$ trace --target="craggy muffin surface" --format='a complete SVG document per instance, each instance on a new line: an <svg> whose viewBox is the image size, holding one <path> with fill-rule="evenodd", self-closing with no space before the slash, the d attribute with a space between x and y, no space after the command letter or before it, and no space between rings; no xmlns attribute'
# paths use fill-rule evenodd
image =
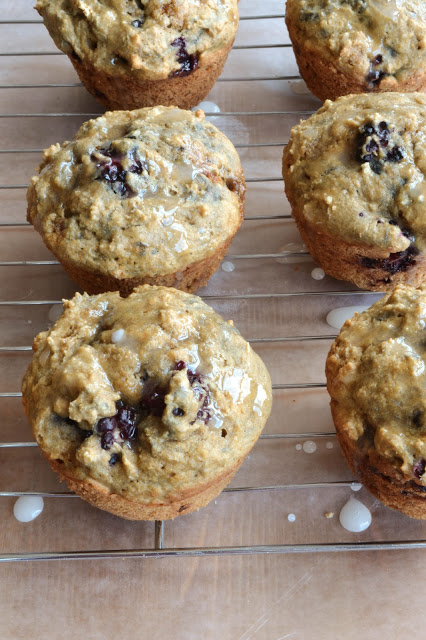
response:
<svg viewBox="0 0 426 640"><path fill-rule="evenodd" d="M345 323L329 354L326 367L328 388L332 401L332 409L339 438L345 445L346 451L356 450L351 461L354 470L378 471L401 483L410 482L426 487L426 348L425 337L426 315L426 287L415 289L405 285L400 285L365 312L356 315Z"/></svg>
<svg viewBox="0 0 426 640"><path fill-rule="evenodd" d="M424 252L426 245L426 184L424 178L426 167L426 96L422 94L408 94L386 93L342 97L333 103L329 101L313 116L293 129L290 141L284 152L283 170L287 194L298 219L320 232L356 245L386 250L409 263L419 251ZM364 267L373 267L365 262Z"/></svg>
<svg viewBox="0 0 426 640"><path fill-rule="evenodd" d="M23 400L37 441L45 454L64 476L80 481L99 484L113 493L143 502L172 500L174 496L207 483L238 465L254 444L269 415L271 404L271 385L268 373L263 363L230 322L226 322L197 297L168 288L143 286L125 299L114 293L91 296L77 294L71 301L65 301L65 312L50 330L38 335L34 343L34 357L23 380Z"/></svg>
<svg viewBox="0 0 426 640"><path fill-rule="evenodd" d="M191 263L214 253L233 236L241 224L245 186L238 154L229 140L205 119L202 110L195 113L170 107L154 107L131 112L112 112L83 124L72 141L54 145L45 151L38 175L32 179L28 194L28 219L41 234L46 245L61 261L118 278L128 278L178 272Z"/></svg>
<svg viewBox="0 0 426 640"><path fill-rule="evenodd" d="M396 91L400 83L404 84L408 79L420 73L424 77L426 66L426 3L422 0L287 0L286 18L292 38L302 44L306 54L314 60L316 56L329 61L331 65L356 80L360 84L365 83L365 90L375 90Z"/></svg>
<svg viewBox="0 0 426 640"><path fill-rule="evenodd" d="M200 65L209 64L214 58L217 50L231 46L238 24L237 0L132 0L38 0L36 6L58 48L77 60L81 60L109 74L118 76L132 72L137 78L155 80L188 74Z"/></svg>

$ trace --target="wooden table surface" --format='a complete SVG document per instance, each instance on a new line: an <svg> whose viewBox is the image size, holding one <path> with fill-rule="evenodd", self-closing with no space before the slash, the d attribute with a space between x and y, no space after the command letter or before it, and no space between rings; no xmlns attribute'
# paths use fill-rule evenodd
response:
<svg viewBox="0 0 426 640"><path fill-rule="evenodd" d="M324 386L324 360L336 330L326 323L327 313L334 308L373 302L379 297L326 277L319 281L312 278L313 261L303 251L280 180L282 147L301 115L317 110L320 103L302 87L283 21L284 5L279 0L240 0L240 31L222 76L208 97L222 112L208 117L237 144L248 181L246 219L229 252L233 271L220 270L201 293L223 317L232 318L266 362L274 382L274 408L264 434L228 490L202 511L165 524L163 546L170 554L181 548L192 551L188 557L125 558L126 550L156 550L155 523L130 523L98 511L73 496L46 497L43 514L30 524L16 522L12 512L15 497L6 492L66 493L34 446L0 448L0 561L19 556L20 561L0 563L0 639L135 639L213 640L356 639L403 638L419 634L423 620L423 550L393 548L392 543L425 540L425 525L384 508L363 489L356 496L371 509L372 527L360 534L349 533L339 524L338 513L350 496L353 478L338 450ZM25 187L39 162L42 148L71 137L81 123L103 110L81 86L67 58L56 51L30 0L0 1L0 326L2 337L0 355L1 443L32 442L19 397L8 395L17 392L31 352L11 347L29 347L35 334L47 327L55 311L54 302L73 295L75 287L58 265L42 263L53 260L32 228L25 224ZM113 550L124 556L117 558L23 561L27 554L72 553ZM250 547L253 552L265 545L281 553L202 557L201 548ZM307 440L315 443L313 454L302 449ZM5 264L36 260L43 264Z"/></svg>

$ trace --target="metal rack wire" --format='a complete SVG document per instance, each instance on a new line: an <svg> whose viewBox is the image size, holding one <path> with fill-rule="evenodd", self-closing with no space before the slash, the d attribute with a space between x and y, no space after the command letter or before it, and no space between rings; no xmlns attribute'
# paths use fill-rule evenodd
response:
<svg viewBox="0 0 426 640"><path fill-rule="evenodd" d="M0 562L36 560L140 557L205 556L263 553L307 553L311 552L422 548L426 548L426 541L368 542L309 544L283 544L240 546L168 548L164 522L155 522L152 548L142 549L98 550L89 551L0 553ZM367 292L352 290L342 290L294 291L205 295L205 300L229 300L236 301L285 299L332 296L365 296ZM244 486L225 489L224 493L234 493L341 487L350 487L352 480L339 481L277 484L261 486ZM318 335L306 334L295 336L291 335L254 337L248 340L256 344L332 341L334 334ZM304 251L281 251L261 253L237 253L226 256L230 260L273 260L279 258L298 258L309 255ZM313 110L276 110L272 111L234 111L205 114L219 119L226 116L308 116ZM101 114L80 112L72 113L51 112L45 113L23 113L0 113L0 120L6 118L66 118L70 117L91 118ZM261 436L262 440L289 440L309 438L330 438L334 436L334 432L304 432L268 433ZM57 89L83 86L79 82L49 83L34 83L0 84L1 90L24 89ZM33 300L0 300L0 310L7 307L15 308L24 307L30 308L60 304L59 300L37 299ZM0 267L8 268L13 278L13 267L53 266L60 264L55 260L22 260L0 260ZM8 498L26 495L34 495L50 498L75 498L70 492L18 491L0 491L0 498ZM237 76L220 78L219 82L265 81L274 80L284 81L301 79L298 75L255 77ZM291 382L273 385L274 391L291 390L324 389L324 382ZM235 50L246 51L257 49L289 49L290 45L285 43L273 44L236 45ZM0 57L27 56L62 56L62 52L52 51L18 52L12 53L0 53ZM0 450L29 448L37 446L35 442L0 442ZM291 215L284 213L251 216L250 221L288 220ZM249 175L246 179L247 183L275 183L283 180L277 175L259 177ZM30 345L0 346L0 354L10 354L31 351ZM235 144L238 149L258 147L283 147L285 140L277 142ZM41 153L42 148L1 148L0 154ZM284 14L242 16L241 21L262 20L283 20ZM0 20L0 25L32 25L41 24L41 20L13 20ZM25 190L26 184L0 184L0 190ZM27 222L8 222L0 221L0 228L27 227ZM0 400L21 397L20 391L0 392Z"/></svg>

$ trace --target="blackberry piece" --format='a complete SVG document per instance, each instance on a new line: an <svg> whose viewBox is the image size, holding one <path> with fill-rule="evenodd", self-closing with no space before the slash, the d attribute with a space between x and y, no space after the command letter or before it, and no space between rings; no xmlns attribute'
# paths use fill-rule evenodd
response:
<svg viewBox="0 0 426 640"><path fill-rule="evenodd" d="M106 450L110 449L113 444L121 438L123 440L132 441L136 441L138 433L136 424L137 418L136 413L133 408L126 405L121 400L116 403L117 411L115 415L110 417L106 417L99 420L96 426L95 432L101 436L101 447Z"/></svg>
<svg viewBox="0 0 426 640"><path fill-rule="evenodd" d="M398 272L404 272L417 263L415 257L419 254L418 250L414 245L410 245L407 249L401 252L391 253L388 258L382 259L375 259L364 257L361 260L362 266L371 269L381 269L389 273L394 274Z"/></svg>
<svg viewBox="0 0 426 640"><path fill-rule="evenodd" d="M169 77L183 77L188 75L194 71L198 66L199 59L197 54L188 54L186 46L186 40L182 37L178 37L170 44L177 49L177 60L182 67L178 70L170 73Z"/></svg>

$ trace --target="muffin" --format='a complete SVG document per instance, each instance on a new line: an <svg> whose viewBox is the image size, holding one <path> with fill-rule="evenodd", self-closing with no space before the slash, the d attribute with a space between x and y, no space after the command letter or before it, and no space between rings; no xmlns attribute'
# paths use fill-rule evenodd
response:
<svg viewBox="0 0 426 640"><path fill-rule="evenodd" d="M44 242L79 286L91 294L117 289L125 296L141 283L171 286L188 291L194 291L205 284L218 267L243 219L245 184L239 157L230 141L205 119L202 110L195 113L170 107L155 107L129 112L112 112L83 124L72 141L54 145L45 151L38 175L32 179L28 192L28 220L40 233Z"/></svg>
<svg viewBox="0 0 426 640"><path fill-rule="evenodd" d="M71 301L64 301L64 313L50 330L39 334L34 341L34 356L23 380L23 402L37 442L52 467L76 493L95 506L125 518L139 520L166 519L198 509L217 496L231 479L258 438L271 410L271 382L264 364L230 322L226 322L198 297L172 289L144 285L124 299L116 292L92 296L77 294Z"/></svg>
<svg viewBox="0 0 426 640"><path fill-rule="evenodd" d="M286 22L300 72L310 90L321 100L332 99L348 94L370 92L410 92L426 90L426 5L424 0L405 0L399 3L392 0L287 0L286 11Z"/></svg>
<svg viewBox="0 0 426 640"><path fill-rule="evenodd" d="M349 465L369 490L385 504L412 517L426 519L426 372L426 344L424 339L426 316L426 287L415 288L399 284L394 290L361 314L357 314L345 323L328 356L326 367L327 384L331 399L331 408L338 438Z"/></svg>
<svg viewBox="0 0 426 640"><path fill-rule="evenodd" d="M283 172L286 193L292 207L292 213L302 237L312 256L330 276L352 282L363 288L380 291L389 290L397 283L403 282L416 286L425 281L426 217L426 187L424 179L426 168L426 94L383 93L342 97L333 103L329 101L314 115L294 128L283 158Z"/></svg>
<svg viewBox="0 0 426 640"><path fill-rule="evenodd" d="M209 92L220 74L233 43L238 25L237 0L148 0L131 2L124 0L38 0L36 7L57 47L67 54L80 79L91 94L109 109L135 109L146 106L172 105L188 109L198 104Z"/></svg>

